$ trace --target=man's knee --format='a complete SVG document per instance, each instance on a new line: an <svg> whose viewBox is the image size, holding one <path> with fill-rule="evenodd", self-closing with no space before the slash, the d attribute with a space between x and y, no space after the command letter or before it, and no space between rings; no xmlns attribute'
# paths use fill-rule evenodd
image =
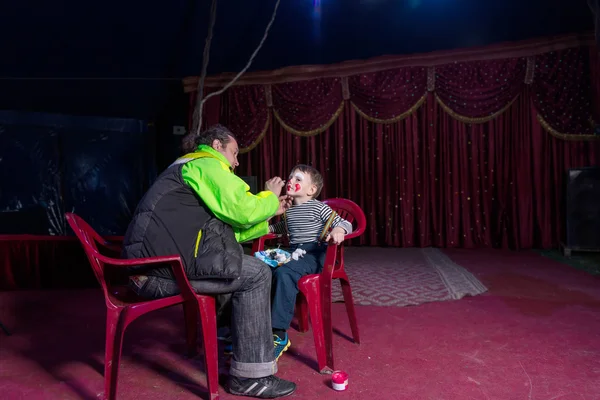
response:
<svg viewBox="0 0 600 400"><path fill-rule="evenodd" d="M252 256L244 256L243 260L242 269L242 275L252 279L258 283L266 283L270 285L271 279L271 268L265 263Z"/></svg>

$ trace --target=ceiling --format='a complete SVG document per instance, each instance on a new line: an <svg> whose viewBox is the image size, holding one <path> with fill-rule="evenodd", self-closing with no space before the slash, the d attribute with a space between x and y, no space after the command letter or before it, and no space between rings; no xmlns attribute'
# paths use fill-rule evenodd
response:
<svg viewBox="0 0 600 400"><path fill-rule="evenodd" d="M162 2L104 0L100 3L69 0L46 2L22 0L18 2L5 2L0 8L0 50L3 57L0 67L0 108L114 115L154 116L179 87L181 77L200 74L202 54L209 18L210 0L173 0ZM592 14L585 1L541 0L282 0L269 37L250 70L267 70L301 64L325 64L389 54L404 54L467 47L567 33L590 31L594 28ZM209 73L235 72L241 69L260 40L276 0L218 0L216 23L210 56Z"/></svg>

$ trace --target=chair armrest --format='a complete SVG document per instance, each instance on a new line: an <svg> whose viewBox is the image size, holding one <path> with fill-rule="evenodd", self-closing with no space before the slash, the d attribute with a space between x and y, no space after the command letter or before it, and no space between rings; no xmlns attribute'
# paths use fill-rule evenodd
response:
<svg viewBox="0 0 600 400"><path fill-rule="evenodd" d="M253 243L252 252L255 253L259 251L263 251L265 246L265 241L270 240L276 239L283 236L281 234L269 233L259 238L254 240Z"/></svg>
<svg viewBox="0 0 600 400"><path fill-rule="evenodd" d="M133 259L115 259L105 256L94 250L94 256L104 263L108 265L120 267L127 267L144 265L157 267L161 264L168 264L172 271L183 296L188 300L195 300L196 295L190 284L183 267L182 261L180 256L162 256Z"/></svg>
<svg viewBox="0 0 600 400"><path fill-rule="evenodd" d="M344 238L344 240L352 239L360 236L363 232L361 231L354 231L349 234L346 234Z"/></svg>
<svg viewBox="0 0 600 400"><path fill-rule="evenodd" d="M96 253L95 256L99 259L106 264L113 266L124 267L138 266L142 265L165 264L170 264L177 263L181 265L181 256L162 256L152 257L133 259L115 259L108 257L104 256L100 253Z"/></svg>
<svg viewBox="0 0 600 400"><path fill-rule="evenodd" d="M271 233L270 233L265 235L258 239L261 239L268 240L275 239L283 236L281 234Z"/></svg>

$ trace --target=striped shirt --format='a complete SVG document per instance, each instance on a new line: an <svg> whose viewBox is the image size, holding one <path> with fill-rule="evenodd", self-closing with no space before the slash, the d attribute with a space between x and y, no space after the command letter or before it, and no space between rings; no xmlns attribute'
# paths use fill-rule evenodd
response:
<svg viewBox="0 0 600 400"><path fill-rule="evenodd" d="M292 206L284 215L284 219L274 224L270 225L269 230L273 233L282 234L289 233L290 244L296 244L317 242L320 238L322 233L327 227L327 234L332 229L336 227L343 228L347 234L352 233L352 224L338 216L328 205L317 200L312 199L302 204ZM333 216L332 221L329 219ZM329 227L326 226L329 222Z"/></svg>

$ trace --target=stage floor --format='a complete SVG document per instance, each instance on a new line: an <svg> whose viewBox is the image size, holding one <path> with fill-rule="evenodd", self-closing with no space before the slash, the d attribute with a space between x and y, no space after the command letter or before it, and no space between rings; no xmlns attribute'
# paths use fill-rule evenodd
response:
<svg viewBox="0 0 600 400"><path fill-rule="evenodd" d="M335 392L329 386L329 376L318 375L311 331L304 334L291 330L292 349L280 358L279 375L298 383L299 388L291 398L302 399L561 399L596 399L600 391L600 279L533 252L514 252L491 250L446 250L446 255L472 273L490 290L483 294L454 301L434 302L408 307L357 306L362 342L360 346L352 344L343 304L334 304L334 350L336 367L349 373L348 392ZM101 293L94 289L63 291L17 291L0 293L0 320L14 332L9 338L0 332L0 397L8 399L96 399L103 395L104 304ZM178 308L155 313L137 320L126 334L119 385L119 399L189 399L206 398L202 358L189 360L184 357L183 313ZM221 390L222 399L238 398Z"/></svg>

